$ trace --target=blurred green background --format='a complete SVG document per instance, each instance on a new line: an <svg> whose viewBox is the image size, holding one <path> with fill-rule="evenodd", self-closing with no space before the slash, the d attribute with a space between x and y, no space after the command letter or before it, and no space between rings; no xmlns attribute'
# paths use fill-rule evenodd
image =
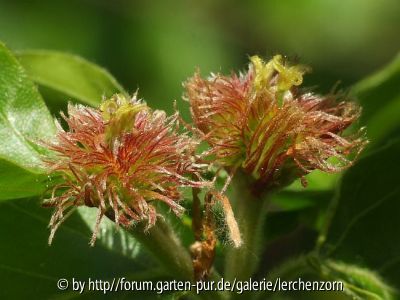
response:
<svg viewBox="0 0 400 300"><path fill-rule="evenodd" d="M181 83L199 66L203 74L213 71L229 72L233 70L245 69L249 55L258 54L268 57L276 53L282 53L312 67L312 73L306 77L306 83L311 86L318 85L321 91L328 91L339 79L345 88L390 61L400 49L400 1L396 0L310 0L296 1L292 0L218 1L192 1L174 0L170 1L82 0L56 1L52 0L14 1L0 0L0 37L12 50L39 48L65 51L80 55L106 68L132 93L140 87L140 95L146 99L151 106L172 111L172 99L180 100L183 92Z"/></svg>
<svg viewBox="0 0 400 300"><path fill-rule="evenodd" d="M172 100L178 100L187 119L188 105L182 101L182 82L199 67L203 74L246 69L249 55L258 54L267 58L279 52L312 67L312 73L305 76L305 84L318 87L320 92L328 92L339 80L345 89L391 62L400 51L400 0L350 0L346 1L322 0L185 1L71 0L66 1L34 0L0 0L0 40L13 50L34 49L46 49L64 51L79 55L109 70L130 93L140 88L139 94L153 107L173 111ZM1 290L7 299L19 299L30 297L33 290L37 297L55 292L55 279L64 276L115 276L135 271L146 271L149 263L136 253L120 257L119 249L111 255L110 247L87 248L90 231L87 227L83 234L76 235L85 220L77 216L60 229L59 240L52 248L46 245L48 233L45 229L51 211L40 208L36 199L2 202L0 211L3 231L0 235L7 243L0 243L2 282L9 287L17 286L37 271L46 275L29 281L30 288ZM370 210L373 215L360 221L355 232L351 232L335 258L367 266L380 272L395 286L399 286L399 259L400 241L396 235L399 227L398 149L400 144L398 140L395 146L373 155L351 169L344 181L337 218L328 242L335 244L337 238L362 210ZM262 275L287 257L313 249L325 218L325 213L336 188L336 177L327 177L315 172L308 177L310 185L306 191L299 184L291 187L275 198L270 209L272 213L266 225L266 245L260 270ZM365 153L377 142L384 144L392 137L400 137L400 84L400 56L391 67L355 88L365 112L360 123L367 126L371 143ZM381 206L374 206L378 199L385 199L388 193L392 197ZM58 110L66 101L61 101L55 106ZM153 279L160 275L152 269ZM41 86L41 92L50 92Z"/></svg>

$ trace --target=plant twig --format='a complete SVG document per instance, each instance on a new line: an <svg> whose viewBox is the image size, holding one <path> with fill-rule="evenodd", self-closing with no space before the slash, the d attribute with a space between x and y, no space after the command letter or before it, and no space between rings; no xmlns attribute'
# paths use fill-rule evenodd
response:
<svg viewBox="0 0 400 300"><path fill-rule="evenodd" d="M225 266L225 276L226 280L233 281L235 278L239 280L247 280L252 276L257 267L259 260L259 253L261 249L261 240L260 238L265 218L265 209L266 201L252 194L251 189L251 185L246 175L238 171L233 180L232 185L234 189L233 208L243 241L243 245L239 248L229 248L227 251Z"/></svg>

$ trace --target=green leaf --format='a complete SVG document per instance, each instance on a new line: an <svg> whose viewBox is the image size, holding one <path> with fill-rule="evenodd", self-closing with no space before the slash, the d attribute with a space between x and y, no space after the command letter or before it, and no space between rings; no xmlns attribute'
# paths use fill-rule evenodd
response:
<svg viewBox="0 0 400 300"><path fill-rule="evenodd" d="M123 229L118 230L113 222L106 218L103 218L102 223L101 221L100 229L97 236L96 245L101 245L108 250L117 252L127 257L134 258L139 254L142 249L136 240L129 234ZM77 210L81 218L88 228L93 228L96 222L97 212L97 208L79 207Z"/></svg>
<svg viewBox="0 0 400 300"><path fill-rule="evenodd" d="M58 230L52 245L48 246L47 242L49 234L47 226L52 210L40 207L39 199L21 199L0 203L0 218L2 222L0 229L1 242L0 247L1 299L25 299L32 298L32 292L35 299L104 299L111 294L105 295L101 292L89 292L88 289L81 295L70 287L65 291L59 291L56 286L57 280L61 278L82 280L95 279L109 280L124 277L128 280L154 280L166 278L164 274L159 267L143 250L140 244L122 230L116 231L115 225L110 221L104 219L99 233L98 240L93 248L88 245L94 225L91 221L98 211L94 208L80 207ZM126 293L120 292L112 292L112 298L123 299L142 295L146 296L145 292L130 291Z"/></svg>
<svg viewBox="0 0 400 300"><path fill-rule="evenodd" d="M35 50L26 51L18 52L17 56L21 63L25 68L32 79L41 86L52 89L65 95L65 101L72 100L67 97L69 97L86 104L94 106L98 106L103 97L109 97L116 93L125 93L121 85L117 82L115 78L104 69L80 57L73 55L55 51Z"/></svg>
<svg viewBox="0 0 400 300"><path fill-rule="evenodd" d="M326 300L392 300L396 299L396 291L384 282L380 276L373 271L353 265L346 264L342 262L331 260L324 260L312 253L298 257L286 261L268 274L267 279L274 282L279 278L282 281L296 281L300 279L303 281L309 281L318 283L325 282L325 291L296 291L274 292L272 299L283 299ZM258 293L257 299L266 299L265 294L269 293Z"/></svg>
<svg viewBox="0 0 400 300"><path fill-rule="evenodd" d="M30 172L14 164L8 162L4 160L0 160L0 174L6 174L6 176L0 176L0 200L4 200L16 198L23 198L29 196L36 195L40 195L46 188L47 176Z"/></svg>
<svg viewBox="0 0 400 300"><path fill-rule="evenodd" d="M359 266L345 264L337 261L328 260L321 263L321 271L326 280L333 281L339 281L343 283L344 287L344 293L350 297L349 299L360 300L395 300L395 290L384 282L379 275L367 269L358 267Z"/></svg>
<svg viewBox="0 0 400 300"><path fill-rule="evenodd" d="M55 127L52 118L35 86L29 79L23 68L12 54L4 45L0 43L0 156L0 169L4 175L0 177L0 199L7 199L32 195L40 193L43 187L42 176L44 172L42 160L40 155L45 153L45 149L37 145L38 141L51 139L55 133Z"/></svg>
<svg viewBox="0 0 400 300"><path fill-rule="evenodd" d="M320 238L320 241L325 241L323 253L336 259L377 270L383 276L388 279L389 283L400 287L400 242L399 237L400 220L399 216L400 208L400 178L399 174L400 158L400 139L381 149L380 149L362 159L343 176L341 186L335 199L334 206L336 207L334 216L330 220L326 230Z"/></svg>
<svg viewBox="0 0 400 300"><path fill-rule="evenodd" d="M400 53L391 63L373 75L368 77L357 84L353 87L352 92L359 100L363 108L363 112L361 118L361 123L367 126L367 134L373 144L377 144L397 129L400 129L400 121L399 117L400 105Z"/></svg>

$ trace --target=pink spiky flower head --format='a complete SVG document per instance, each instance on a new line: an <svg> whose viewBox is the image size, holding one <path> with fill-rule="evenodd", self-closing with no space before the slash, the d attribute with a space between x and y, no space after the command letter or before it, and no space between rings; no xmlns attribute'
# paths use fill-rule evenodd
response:
<svg viewBox="0 0 400 300"><path fill-rule="evenodd" d="M193 163L192 154L197 143L185 133L178 133L177 114L167 117L163 111L153 111L146 105L134 97L129 99L121 95L116 95L101 104L100 110L79 105L68 105L68 117L62 115L70 128L66 132L59 126L56 142L49 144L49 148L54 151L55 157L46 160L53 174L62 176L62 182L54 187L51 198L46 201L45 205L57 207L50 221L51 233L49 240L50 243L57 228L64 220L72 208L85 205L98 208L98 216L91 244L94 244L100 221L104 214L112 216L117 225L129 226L134 223L142 221L147 222L147 229L155 224L158 214L154 204L156 200L166 203L176 215L180 215L184 208L178 203L181 198L180 187L195 187L204 186L204 182L191 180L189 176L199 178L200 166Z"/></svg>
<svg viewBox="0 0 400 300"><path fill-rule="evenodd" d="M285 63L280 55L276 55L273 59L266 63L256 56L252 57L248 72L243 74L227 76L212 74L208 79L203 79L198 72L185 83L194 123L210 146L210 153L216 163L233 170L241 168L255 178L259 187L281 186L316 169L329 172L336 172L350 166L356 155L362 150L366 143L361 131L353 135L344 135L343 131L359 117L361 111L359 107L338 95L329 95L323 96L310 93L300 93L298 87L302 83L303 75L308 69L303 66L292 66Z"/></svg>

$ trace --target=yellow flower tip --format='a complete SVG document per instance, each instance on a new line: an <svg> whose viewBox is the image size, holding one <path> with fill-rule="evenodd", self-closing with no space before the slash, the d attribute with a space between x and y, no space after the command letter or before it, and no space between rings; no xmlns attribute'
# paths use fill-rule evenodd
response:
<svg viewBox="0 0 400 300"><path fill-rule="evenodd" d="M117 94L109 99L104 101L100 106L100 110L105 121L109 121L112 119L117 119L126 118L127 115L133 116L137 114L140 110L148 109L147 105L138 101L135 96L129 100L125 96L120 94Z"/></svg>
<svg viewBox="0 0 400 300"><path fill-rule="evenodd" d="M254 80L253 85L256 91L258 91L265 87L269 87L269 82L271 78L274 71L274 68L271 62L266 63L258 56L252 56L250 59L251 63L252 63L255 76Z"/></svg>
<svg viewBox="0 0 400 300"><path fill-rule="evenodd" d="M303 81L303 77L304 73L308 71L308 67L301 65L290 66L284 63L282 55L275 55L270 61L266 63L258 56L253 56L250 58L253 68L255 75L254 81L253 85L256 91L258 91L264 88L269 88L271 84L270 83L272 77L275 71L279 74L278 79L277 87L279 91L284 91L288 90L293 86L297 86L301 85Z"/></svg>
<svg viewBox="0 0 400 300"><path fill-rule="evenodd" d="M143 110L147 110L149 109L147 105L138 101L135 96L131 99L127 99L124 95L117 94L105 101L100 105L100 109L103 118L108 124L106 131L106 138L108 141L108 137L117 136L123 132L127 131L132 127L136 114Z"/></svg>
<svg viewBox="0 0 400 300"><path fill-rule="evenodd" d="M289 66L284 63L281 55L275 55L272 60L273 68L279 73L278 82L278 89L282 91L288 90L293 86L297 86L301 85L303 81L303 77L304 73L308 71L308 67L301 65Z"/></svg>

